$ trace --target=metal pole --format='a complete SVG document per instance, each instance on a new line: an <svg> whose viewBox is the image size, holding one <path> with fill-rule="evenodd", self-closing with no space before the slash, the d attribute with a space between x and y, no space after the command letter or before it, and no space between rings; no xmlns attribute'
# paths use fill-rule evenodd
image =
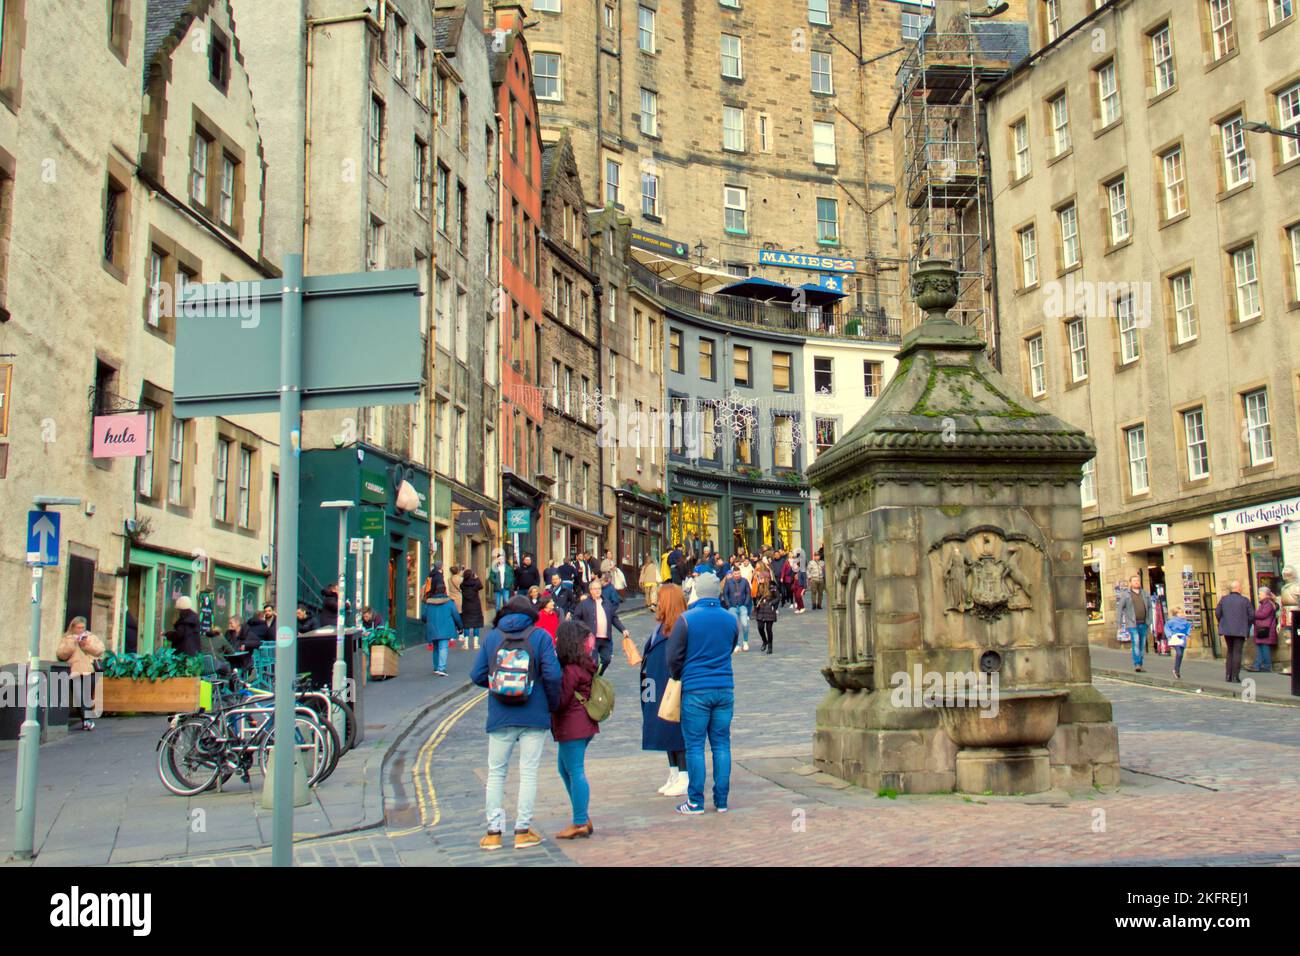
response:
<svg viewBox="0 0 1300 956"><path fill-rule="evenodd" d="M275 676L275 726L278 730L274 745L273 806L272 829L272 866L280 867L293 866L292 847L296 748L294 744L295 706L293 682L296 670L298 581L298 557L301 393L302 255L289 253L284 260L281 338L281 381L279 415L280 467L279 552L277 556L277 630Z"/></svg>
<svg viewBox="0 0 1300 956"><path fill-rule="evenodd" d="M32 567L31 618L27 672L27 688L24 719L21 725L17 764L15 835L15 856L22 861L32 859L34 852L35 814L38 771L40 735L39 704L41 608L44 567Z"/></svg>
<svg viewBox="0 0 1300 956"><path fill-rule="evenodd" d="M336 655L332 675L332 689L335 694L345 694L347 680L345 654L347 531L347 515L352 503L330 502L323 503L321 507L332 506L338 510L339 523L338 528L338 564L337 593L340 604L335 628L336 644ZM341 726L344 721L344 712L336 707L331 715L341 734L345 736L346 728ZM356 620L360 620L360 604L356 609Z"/></svg>

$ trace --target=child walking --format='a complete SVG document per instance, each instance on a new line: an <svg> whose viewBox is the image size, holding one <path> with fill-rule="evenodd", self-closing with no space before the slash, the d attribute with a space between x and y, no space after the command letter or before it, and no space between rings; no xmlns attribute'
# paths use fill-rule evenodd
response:
<svg viewBox="0 0 1300 956"><path fill-rule="evenodd" d="M1174 657L1173 674L1176 679L1181 679L1181 665L1191 627L1191 622L1183 616L1180 608L1174 607L1170 611L1170 618L1165 622L1164 631L1169 647L1173 650Z"/></svg>
<svg viewBox="0 0 1300 956"><path fill-rule="evenodd" d="M754 617L757 622L762 643L760 653L766 652L770 656L773 652L773 627L778 615L781 598L779 587L768 577L763 577L758 583L754 600Z"/></svg>
<svg viewBox="0 0 1300 956"><path fill-rule="evenodd" d="M556 636L556 651L563 672L559 703L552 715L552 734L558 745L558 771L569 795L572 808L572 824L556 834L556 839L588 838L594 831L589 815L590 788L585 772L585 755L589 742L599 730L599 724L591 718L579 697L588 701L592 691L592 678L598 667L587 648L589 629L582 621L570 620L560 625Z"/></svg>

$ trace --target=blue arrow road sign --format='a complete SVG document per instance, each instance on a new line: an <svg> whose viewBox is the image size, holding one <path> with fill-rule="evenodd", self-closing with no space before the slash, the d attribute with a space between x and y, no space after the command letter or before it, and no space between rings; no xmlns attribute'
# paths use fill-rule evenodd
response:
<svg viewBox="0 0 1300 956"><path fill-rule="evenodd" d="M27 564L34 566L57 566L59 561L60 516L57 512L34 510L28 512L27 531Z"/></svg>

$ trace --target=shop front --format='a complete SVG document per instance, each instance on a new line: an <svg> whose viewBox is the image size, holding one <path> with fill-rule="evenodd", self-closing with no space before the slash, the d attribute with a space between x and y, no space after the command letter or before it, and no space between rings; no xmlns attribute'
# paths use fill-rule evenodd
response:
<svg viewBox="0 0 1300 956"><path fill-rule="evenodd" d="M547 505L548 529L548 547L543 553L535 555L534 560L544 567L557 557L566 558L579 552L603 556L607 522L604 518L559 502L551 502Z"/></svg>
<svg viewBox="0 0 1300 956"><path fill-rule="evenodd" d="M512 472L505 472L502 476L502 487L506 525L505 530L505 548L507 560L512 564L517 564L522 554L532 554L536 560L539 541L542 506L546 499L546 492Z"/></svg>
<svg viewBox="0 0 1300 956"><path fill-rule="evenodd" d="M449 564L474 568L480 575L484 575L491 563L491 552L497 545L497 507L496 503L454 487L451 490L451 506L453 543L447 558Z"/></svg>
<svg viewBox="0 0 1300 956"><path fill-rule="evenodd" d="M766 548L790 550L802 548L808 554L811 544L811 492L807 484L784 481L764 482L705 476L678 470L673 474L669 526L670 543L695 542L728 556L741 551L756 553Z"/></svg>
<svg viewBox="0 0 1300 956"><path fill-rule="evenodd" d="M615 546L617 560L630 584L639 580L640 568L647 556L658 563L667 543L665 537L665 522L666 510L662 500L644 495L629 489L618 489L615 494L617 540Z"/></svg>
<svg viewBox="0 0 1300 956"><path fill-rule="evenodd" d="M126 594L119 634L125 633L125 614L128 610L138 623L137 653L147 654L166 644L162 634L173 626L178 616L176 603L181 597L189 598L196 610L202 609L211 619L211 626L224 630L232 616L246 620L260 610L266 594L267 575L265 571L213 562L175 551L134 546L129 549Z"/></svg>
<svg viewBox="0 0 1300 956"><path fill-rule="evenodd" d="M349 500L359 503L347 515L347 537L371 537L375 542L365 570L368 582L363 603L375 608L408 644L423 640L420 619L422 587L436 553L431 536L431 475L425 470L370 448L315 449L302 454L302 481L300 515L300 600L318 607L322 588L336 580L338 565L338 516L319 507L322 501ZM412 484L420 504L411 512L399 511L396 506L397 490L403 480ZM348 593L351 600L355 578L355 558L347 557Z"/></svg>

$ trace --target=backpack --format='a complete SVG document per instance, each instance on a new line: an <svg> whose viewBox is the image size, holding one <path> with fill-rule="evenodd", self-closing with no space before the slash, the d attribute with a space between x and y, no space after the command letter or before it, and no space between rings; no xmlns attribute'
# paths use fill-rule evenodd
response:
<svg viewBox="0 0 1300 956"><path fill-rule="evenodd" d="M615 691L611 681L598 674L593 674L592 679L590 696L585 699L575 692L575 698L582 704L588 715L593 721L600 723L609 717L613 712L615 703Z"/></svg>
<svg viewBox="0 0 1300 956"><path fill-rule="evenodd" d="M495 698L503 703L514 705L527 703L536 682L539 665L531 646L532 637L539 630L535 628L526 635L505 636L489 663L488 689Z"/></svg>

